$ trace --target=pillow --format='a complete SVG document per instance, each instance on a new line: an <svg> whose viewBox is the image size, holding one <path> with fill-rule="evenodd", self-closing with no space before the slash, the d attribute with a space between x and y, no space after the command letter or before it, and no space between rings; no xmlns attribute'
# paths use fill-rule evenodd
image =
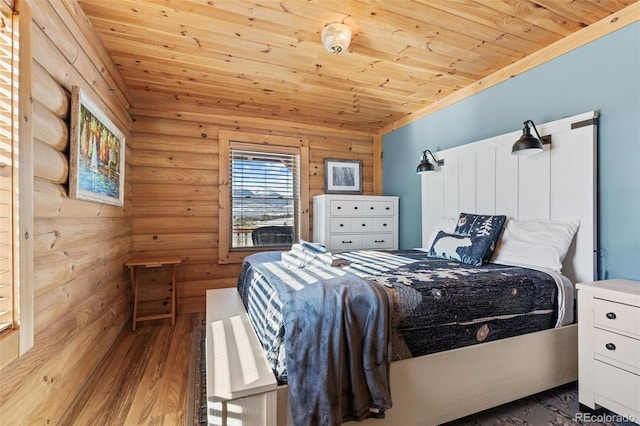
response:
<svg viewBox="0 0 640 426"><path fill-rule="evenodd" d="M484 245L487 238L489 241L486 251L482 255L482 261L487 262L491 257L502 232L506 219L506 215L480 215L465 213L461 213L458 220L454 233L460 235L469 236L474 243L476 239L481 239Z"/></svg>
<svg viewBox="0 0 640 426"><path fill-rule="evenodd" d="M433 230L428 238L427 243L423 246L427 249L423 251L429 252L432 245L436 237L441 230L451 234L455 228L457 223L457 219L455 218L440 217L434 221L434 225Z"/></svg>
<svg viewBox="0 0 640 426"><path fill-rule="evenodd" d="M513 263L536 266L549 269L557 272L561 272L563 261L568 251L580 223L576 221L537 220L520 221L509 220L500 242L496 248L492 261L498 263Z"/></svg>
<svg viewBox="0 0 640 426"><path fill-rule="evenodd" d="M475 237L447 233L439 230L430 249L428 256L434 258L438 258L457 261L463 263L478 266L483 264L483 257L492 243L491 238L485 236Z"/></svg>

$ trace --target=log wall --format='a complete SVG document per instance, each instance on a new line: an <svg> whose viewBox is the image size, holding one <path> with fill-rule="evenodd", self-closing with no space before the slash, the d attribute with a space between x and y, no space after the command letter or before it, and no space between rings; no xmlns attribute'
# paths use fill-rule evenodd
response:
<svg viewBox="0 0 640 426"><path fill-rule="evenodd" d="M244 119L195 102L174 99L174 95L130 93L75 1L50 2L29 0L32 9L34 177L34 274L35 345L25 354L0 370L0 424L62 424L89 377L107 353L118 335L131 324L131 292L128 274L122 264L130 255L139 253L180 255L184 260L180 272L179 312L204 311L206 289L235 286L241 265L218 265L218 133L221 129L307 138L310 143L310 163L304 171L310 178L310 198L324 191L323 168L325 158L361 159L363 163L364 194L380 194L382 189L381 136L264 119ZM70 93L73 85L80 86L126 134L125 206L119 207L68 198ZM147 289L142 296L152 300L161 296Z"/></svg>
<svg viewBox="0 0 640 426"><path fill-rule="evenodd" d="M127 133L131 126L128 97L113 64L105 60L82 15L74 14L73 3L34 1L30 3L32 11L32 69L34 164L34 280L35 344L27 353L0 370L0 424L64 424L65 413L130 318L130 287L123 263L131 251L129 201L123 208L68 198L70 90L73 85L79 86Z"/></svg>
<svg viewBox="0 0 640 426"><path fill-rule="evenodd" d="M127 178L131 185L131 232L133 253L177 255L183 258L180 274L179 311L196 312L205 310L205 291L209 289L235 286L240 269L240 264L218 265L218 132L222 130L295 137L308 139L310 148L310 164L302 171L309 174L310 190L310 211L312 216L312 197L324 192L324 158L359 159L363 161L363 194L381 194L380 139L369 134L301 125L275 120L252 120L230 115L221 116L218 110L197 102L143 92L133 92L134 101L131 153L127 161L131 175Z"/></svg>

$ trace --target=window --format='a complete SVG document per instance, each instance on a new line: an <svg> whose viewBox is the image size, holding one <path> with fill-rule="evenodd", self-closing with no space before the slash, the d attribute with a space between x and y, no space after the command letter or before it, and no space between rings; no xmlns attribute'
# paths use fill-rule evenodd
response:
<svg viewBox="0 0 640 426"><path fill-rule="evenodd" d="M238 263L248 253L261 250L288 249L292 243L302 238L306 239L309 232L308 212L309 208L308 193L308 142L304 139L243 133L239 132L220 131L220 164L219 259L220 263Z"/></svg>
<svg viewBox="0 0 640 426"><path fill-rule="evenodd" d="M16 328L15 309L16 300L14 288L14 258L15 236L14 231L17 220L17 194L14 190L18 182L18 170L16 166L17 154L17 140L14 136L17 130L13 112L17 109L17 94L13 86L17 84L13 61L14 55L13 18L10 10L2 10L0 26L0 336Z"/></svg>
<svg viewBox="0 0 640 426"><path fill-rule="evenodd" d="M0 1L0 368L33 346L33 289L32 285L33 263L33 179L31 121L30 87L31 81L30 67L23 73L18 72L20 62L30 63L31 57L29 38L25 37L19 44L19 33L28 34L31 17L28 5L21 1L21 18L4 3ZM25 117L24 125L19 127L20 117Z"/></svg>
<svg viewBox="0 0 640 426"><path fill-rule="evenodd" d="M273 148L266 151L256 150L253 146L232 142L230 147L231 169L232 229L231 250L257 246L290 246L300 233L296 219L299 215L300 201L299 174L299 154L295 152L273 152ZM266 229L265 233L255 232Z"/></svg>

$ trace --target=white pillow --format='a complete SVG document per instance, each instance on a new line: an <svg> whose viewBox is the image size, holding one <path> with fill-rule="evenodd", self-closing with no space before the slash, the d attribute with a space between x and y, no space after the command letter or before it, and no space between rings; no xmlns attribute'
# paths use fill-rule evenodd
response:
<svg viewBox="0 0 640 426"><path fill-rule="evenodd" d="M541 267L560 272L562 268L562 263L568 251L579 225L578 221L534 220L522 221L508 220L501 238L494 252L491 262L502 263L514 263Z"/></svg>
<svg viewBox="0 0 640 426"><path fill-rule="evenodd" d="M459 218L452 218L440 217L434 221L434 225L433 230L428 238L426 243L423 248L423 250L429 252L432 245L438 234L441 230L447 233L451 234L455 229Z"/></svg>

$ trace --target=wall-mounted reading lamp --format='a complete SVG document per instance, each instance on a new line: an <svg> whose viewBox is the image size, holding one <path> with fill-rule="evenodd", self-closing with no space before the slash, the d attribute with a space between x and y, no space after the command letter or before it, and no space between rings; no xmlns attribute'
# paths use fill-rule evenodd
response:
<svg viewBox="0 0 640 426"><path fill-rule="evenodd" d="M422 173L436 171L438 166L444 166L444 160L437 160L433 154L430 150L425 150L422 155L421 161L419 165L417 166L416 173ZM427 155L428 153L434 161L430 161Z"/></svg>
<svg viewBox="0 0 640 426"><path fill-rule="evenodd" d="M543 151L543 145L551 143L551 135L548 135L541 137L538 132L532 120L528 120L524 122L523 134L514 144L512 148L512 155L527 155L539 153ZM537 139L531 135L529 124L532 126L537 136Z"/></svg>

